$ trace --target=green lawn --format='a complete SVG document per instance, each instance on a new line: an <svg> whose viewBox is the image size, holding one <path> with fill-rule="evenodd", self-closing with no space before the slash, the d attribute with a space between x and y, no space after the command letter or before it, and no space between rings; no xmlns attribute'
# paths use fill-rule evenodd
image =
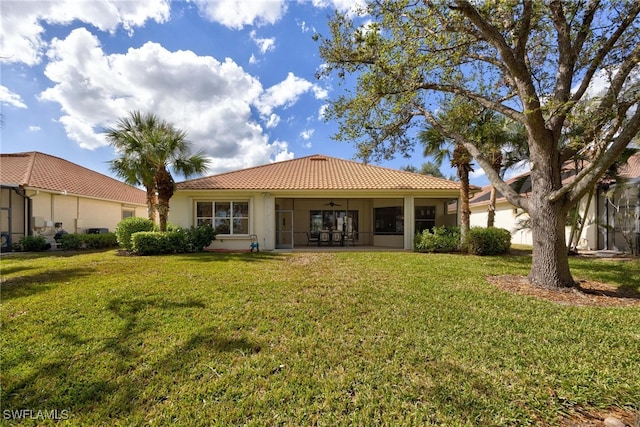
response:
<svg viewBox="0 0 640 427"><path fill-rule="evenodd" d="M579 409L616 407L640 411L640 307L600 308L560 305L500 291L485 280L485 275L527 274L530 264L529 256L482 257L394 252L253 253L213 253L152 257L125 257L109 251L96 253L17 254L2 257L1 329L2 375L0 423L8 423L7 411L26 409L40 422L37 411L56 411L72 425L429 425L555 425L561 416ZM640 289L640 261L571 260L575 279L592 279Z"/></svg>

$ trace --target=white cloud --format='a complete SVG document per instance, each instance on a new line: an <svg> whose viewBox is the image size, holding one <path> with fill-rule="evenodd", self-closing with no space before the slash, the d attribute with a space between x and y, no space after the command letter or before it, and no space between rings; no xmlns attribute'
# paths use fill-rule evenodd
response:
<svg viewBox="0 0 640 427"><path fill-rule="evenodd" d="M470 172L470 178L475 179L483 177L486 175L482 167L478 166L476 167L475 167L473 171Z"/></svg>
<svg viewBox="0 0 640 427"><path fill-rule="evenodd" d="M364 7L366 4L365 0L312 0L313 6L319 8L331 8L336 9L342 12L347 12L350 14L355 14L359 9ZM306 0L298 0L298 2L302 2Z"/></svg>
<svg viewBox="0 0 640 427"><path fill-rule="evenodd" d="M263 55L264 53L275 50L275 38L258 38L255 31L251 31L250 36L251 40L257 45Z"/></svg>
<svg viewBox="0 0 640 427"><path fill-rule="evenodd" d="M280 117L276 114L271 114L268 119L265 126L268 128L273 128L277 127L280 122Z"/></svg>
<svg viewBox="0 0 640 427"><path fill-rule="evenodd" d="M329 107L329 105L325 104L319 108L318 115L318 120L324 120L326 115L326 113Z"/></svg>
<svg viewBox="0 0 640 427"><path fill-rule="evenodd" d="M38 132L42 129L41 128L40 126L32 125L28 127L28 130L31 132Z"/></svg>
<svg viewBox="0 0 640 427"><path fill-rule="evenodd" d="M0 103L10 105L17 108L27 108L26 104L23 103L21 96L13 92L6 87L0 84Z"/></svg>
<svg viewBox="0 0 640 427"><path fill-rule="evenodd" d="M265 91L259 81L230 59L221 62L210 56L198 56L190 51L169 51L157 43L148 42L139 48L130 48L126 53L109 55L104 52L97 38L86 29L80 28L73 31L64 40L54 39L47 54L50 61L45 69L45 74L54 84L39 95L41 100L58 103L63 113L59 120L69 137L84 148L94 149L108 144L100 130L114 125L117 118L126 116L132 110L154 113L188 133L188 137L196 150L202 149L213 158L211 173L215 173L240 167L247 167L293 156L283 141L270 142L263 128L277 126L280 117L273 111L277 107L293 105L302 93L313 90L313 84L289 74L286 80ZM252 115L252 107L269 113L264 116L265 124L261 124Z"/></svg>
<svg viewBox="0 0 640 427"><path fill-rule="evenodd" d="M300 132L300 136L303 140L307 141L310 140L313 135L315 131L315 129L305 129L304 131Z"/></svg>
<svg viewBox="0 0 640 427"><path fill-rule="evenodd" d="M516 177L523 174L530 172L530 163L526 160L524 160L519 162L507 170L504 177L505 181Z"/></svg>
<svg viewBox="0 0 640 427"><path fill-rule="evenodd" d="M245 0L218 0L214 1L202 0L195 0L202 14L208 19L232 29L241 29L245 26L250 25L256 25L275 24L283 17L287 9L285 0L252 0L250 3Z"/></svg>
<svg viewBox="0 0 640 427"><path fill-rule="evenodd" d="M76 20L92 25L102 31L113 32L121 27L130 32L136 27L143 26L147 20L153 20L160 23L167 21L170 13L169 0L139 0L135 1L89 0L30 1L18 0L2 0L2 36L0 40L0 61L7 62L20 62L31 66L39 63L48 43L42 38L44 31L42 23L61 24L68 24Z"/></svg>
<svg viewBox="0 0 640 427"><path fill-rule="evenodd" d="M312 91L317 99L323 99L327 94L325 90L314 84L302 78L296 76L290 72L285 80L267 89L256 103L256 105L261 114L266 117L270 116L274 108L281 107L287 108L295 104L300 97L307 92Z"/></svg>

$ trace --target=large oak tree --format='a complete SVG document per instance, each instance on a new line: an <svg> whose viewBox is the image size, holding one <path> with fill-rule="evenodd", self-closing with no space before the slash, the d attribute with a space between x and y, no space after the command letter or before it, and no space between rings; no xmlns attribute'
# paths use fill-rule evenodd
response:
<svg viewBox="0 0 640 427"><path fill-rule="evenodd" d="M640 130L640 33L639 22L640 2L628 0L578 0L566 1L498 0L483 2L467 1L381 0L369 2L361 15L353 17L338 13L329 20L330 36L316 35L326 66L320 74L327 76L335 75L347 82L354 76L356 85L331 101L327 119L337 119L340 128L335 138L356 142L361 157L378 159L409 152L417 142L412 127L428 124L469 151L497 189L514 205L529 212L533 242L533 257L529 279L532 284L550 288L574 286L568 263L565 234L566 214L592 187ZM462 97L524 126L529 148L532 190L528 197L518 194L504 182L476 144L438 121L439 106L452 96ZM569 182L563 182L561 175L563 164L579 153L589 153L590 163ZM573 143L565 145L565 135L580 129L580 138L571 138ZM599 85L604 89L596 95L594 88Z"/></svg>

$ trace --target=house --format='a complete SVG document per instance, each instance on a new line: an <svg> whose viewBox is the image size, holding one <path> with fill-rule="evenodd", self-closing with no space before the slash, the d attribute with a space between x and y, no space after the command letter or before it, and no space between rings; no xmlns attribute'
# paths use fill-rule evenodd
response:
<svg viewBox="0 0 640 427"><path fill-rule="evenodd" d="M586 220L578 240L578 249L595 250L609 250L629 252L638 251L640 231L640 203L639 199L640 177L640 155L636 153L621 168L618 175L625 180L619 183L613 181L603 180L596 187L590 200L587 194L578 205L579 213L584 216L585 209L587 211ZM521 209L514 207L498 192L495 205L495 227L504 228L512 233L512 243L516 244L533 245L530 229L526 227L526 213ZM470 225L486 227L491 185L485 187L470 200L471 216ZM528 174L524 174L506 181L523 196L531 192L531 184ZM570 181L575 173L568 169L563 175L563 181ZM568 242L571 227L567 225L566 236Z"/></svg>
<svg viewBox="0 0 640 427"><path fill-rule="evenodd" d="M459 184L448 180L321 155L314 155L181 182L170 203L169 223L184 227L209 223L219 232L209 248L238 250L250 248L252 235L263 250L284 249L312 245L357 245L412 250L415 233L434 226L457 224L458 215L447 213L447 203L458 200Z"/></svg>
<svg viewBox="0 0 640 427"><path fill-rule="evenodd" d="M104 230L113 231L118 223L124 218L132 216L147 217L146 192L114 179L57 157L37 152L24 152L22 153L0 154L0 231L2 238L2 250L10 248L12 243L27 235L42 235L51 238L57 231L64 230L69 233L99 232Z"/></svg>

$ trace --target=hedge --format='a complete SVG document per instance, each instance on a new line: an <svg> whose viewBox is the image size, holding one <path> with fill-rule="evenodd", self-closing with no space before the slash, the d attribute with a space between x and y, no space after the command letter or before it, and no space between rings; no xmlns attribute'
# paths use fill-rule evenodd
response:
<svg viewBox="0 0 640 427"><path fill-rule="evenodd" d="M64 250L97 249L112 248L118 246L117 238L115 233L91 234L85 234L74 233L70 234L65 234L60 238L61 248Z"/></svg>
<svg viewBox="0 0 640 427"><path fill-rule="evenodd" d="M153 221L152 221L147 218L131 217L122 220L116 227L115 232L117 239L117 243L123 248L128 251L132 251L132 234L139 232L146 232L155 230L156 227Z"/></svg>
<svg viewBox="0 0 640 427"><path fill-rule="evenodd" d="M197 227L192 227L188 229L177 229L170 231L163 232L147 231L134 233L131 237L132 252L139 255L151 255L192 252L200 252L215 239L215 232L209 224Z"/></svg>
<svg viewBox="0 0 640 427"><path fill-rule="evenodd" d="M467 241L468 243L468 249L471 254L478 255L488 255L503 254L509 251L511 244L511 234L508 230L500 228L488 228L474 227L469 230Z"/></svg>
<svg viewBox="0 0 640 427"><path fill-rule="evenodd" d="M443 226L439 227L434 227L431 231L427 229L420 233L416 234L414 241L414 247L416 252L453 252L459 249L461 236L460 227L452 227Z"/></svg>
<svg viewBox="0 0 640 427"><path fill-rule="evenodd" d="M43 236L25 236L20 239L19 242L12 244L12 251L36 252L45 251L51 249L51 244L47 242Z"/></svg>

